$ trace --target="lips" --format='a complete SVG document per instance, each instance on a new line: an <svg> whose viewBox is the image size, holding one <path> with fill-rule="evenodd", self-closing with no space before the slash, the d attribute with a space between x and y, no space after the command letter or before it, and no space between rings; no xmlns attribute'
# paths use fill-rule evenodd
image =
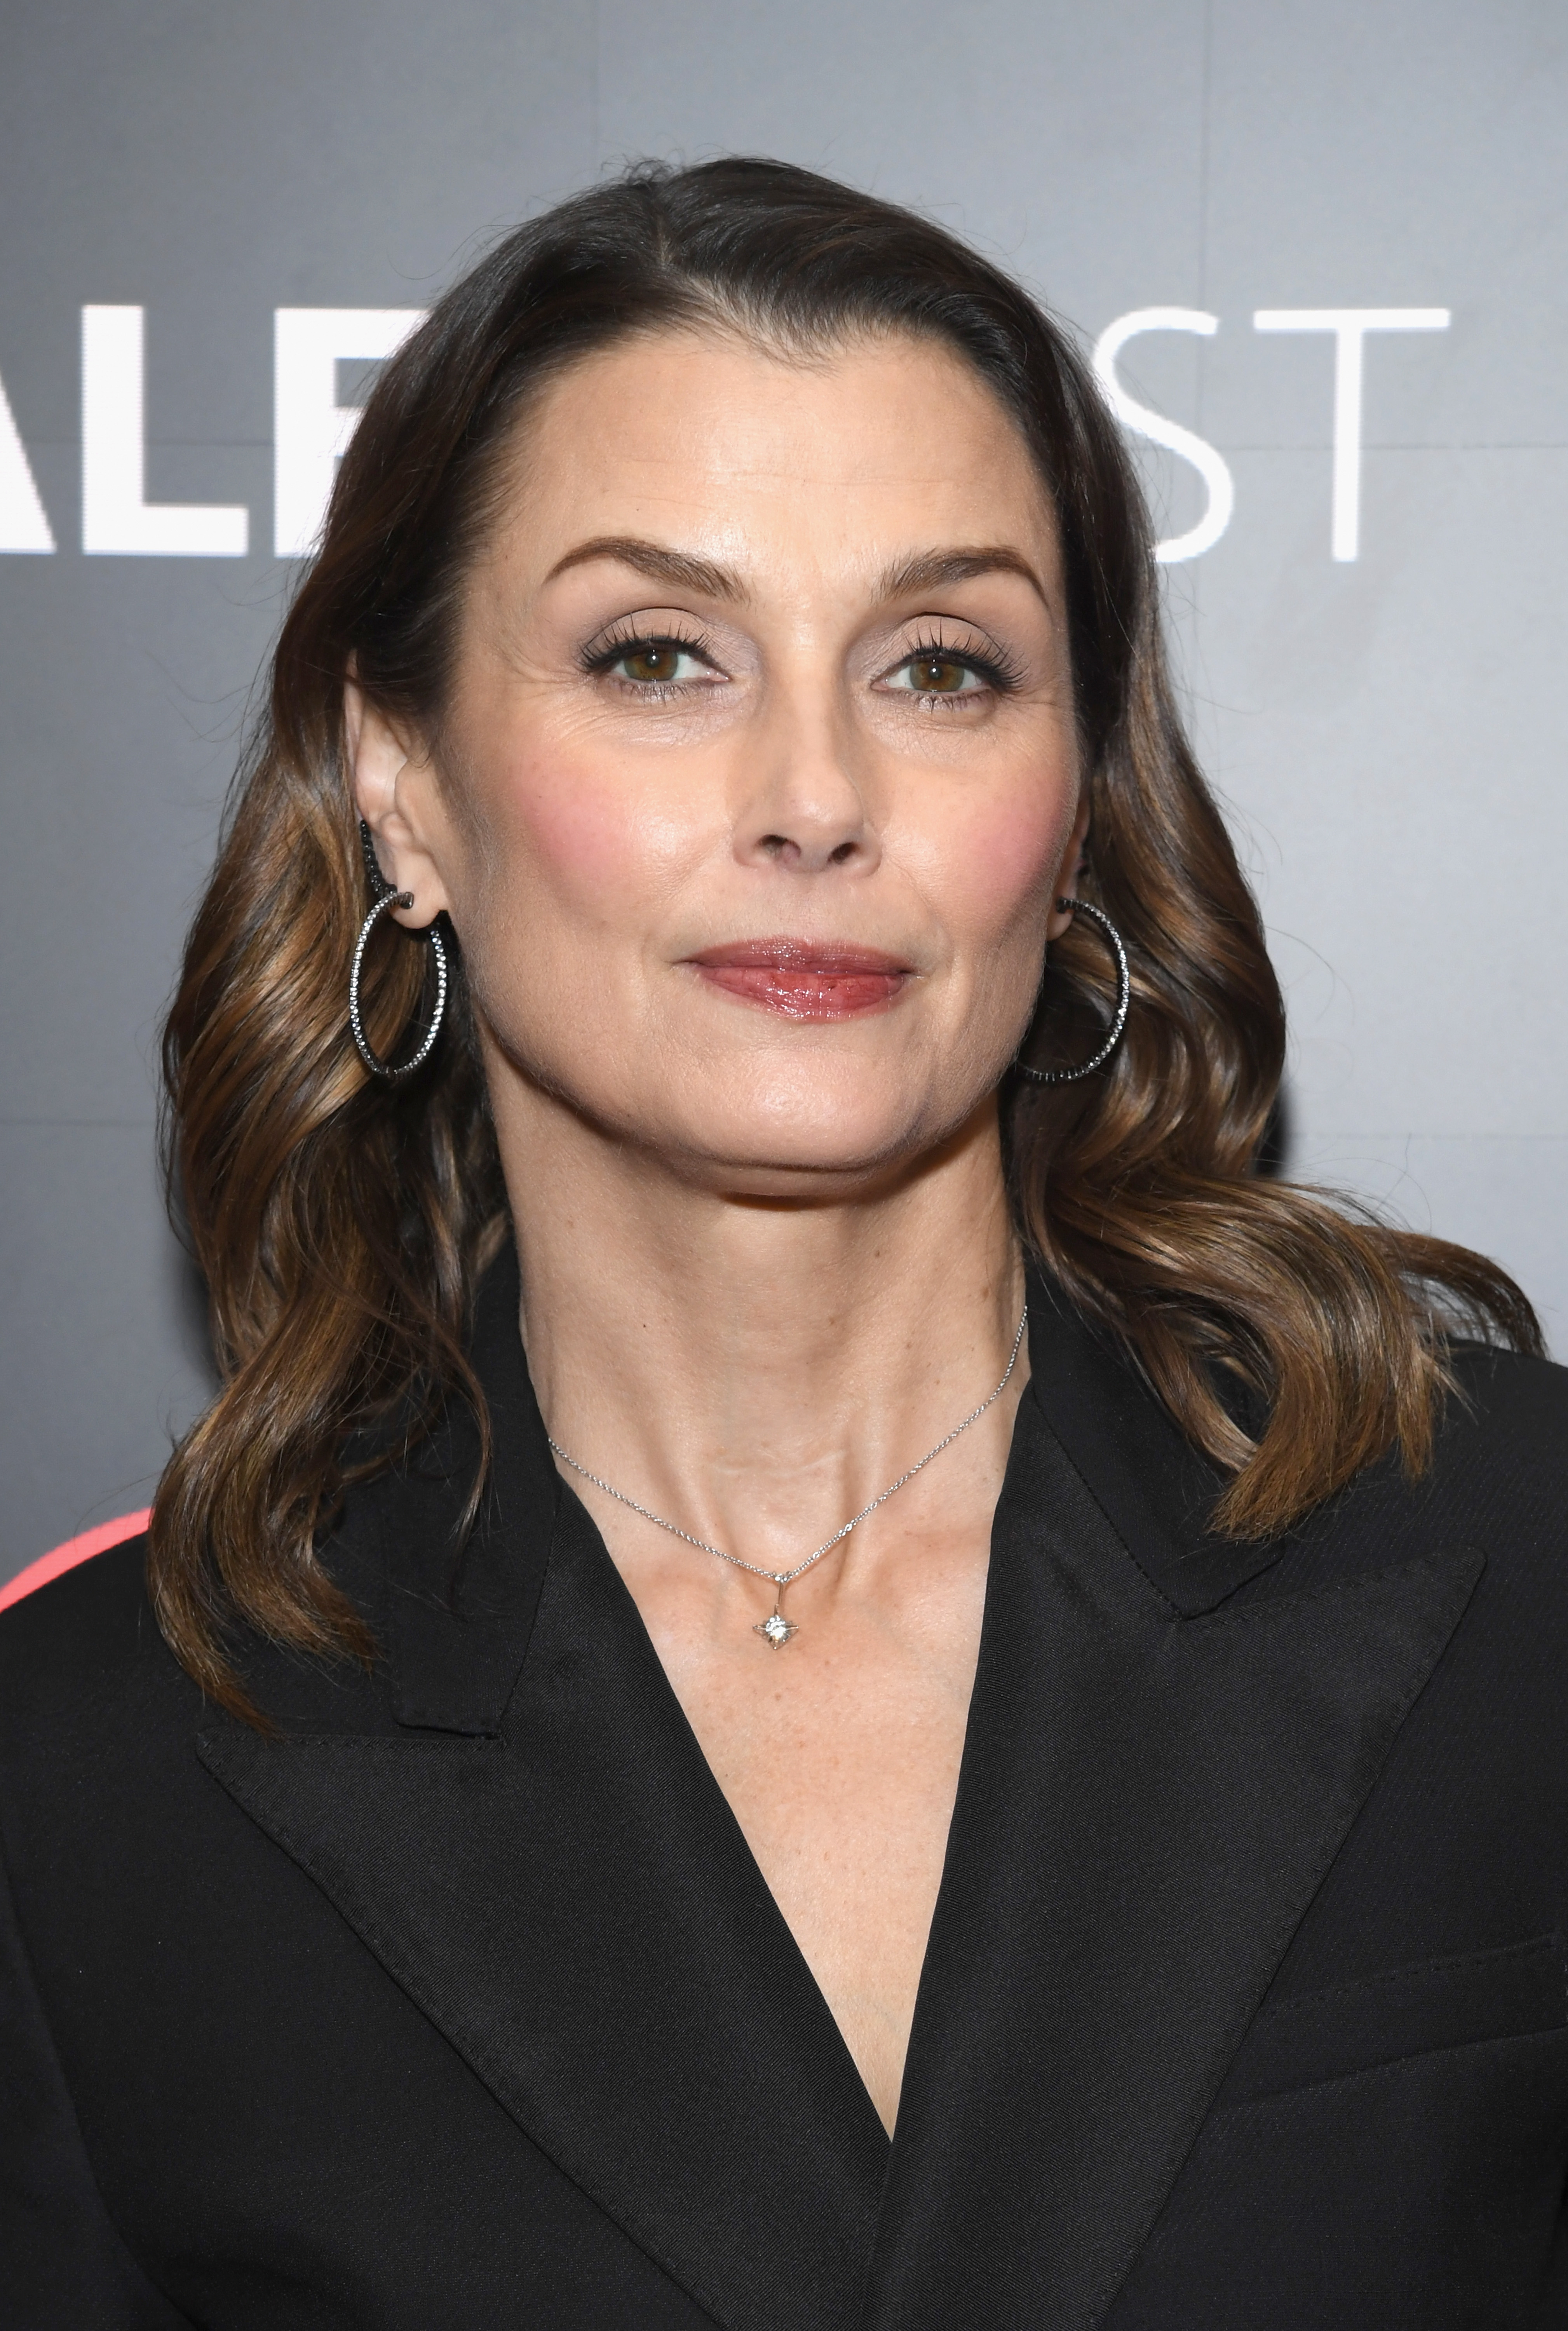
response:
<svg viewBox="0 0 1568 2331"><path fill-rule="evenodd" d="M763 940L724 944L688 959L704 981L745 1002L796 1020L840 1021L888 1007L913 975L909 966L879 950L841 944L774 937Z"/></svg>

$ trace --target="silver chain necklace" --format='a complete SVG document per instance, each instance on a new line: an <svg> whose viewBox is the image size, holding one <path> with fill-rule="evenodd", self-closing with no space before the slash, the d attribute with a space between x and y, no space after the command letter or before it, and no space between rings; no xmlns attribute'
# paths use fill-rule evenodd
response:
<svg viewBox="0 0 1568 2331"><path fill-rule="evenodd" d="M784 1647L799 1631L798 1625L784 1618L779 1606L783 1591L811 1568L979 1420L1003 1393L1012 1375L1027 1324L1029 1309L1024 1305L1005 1372L992 1394L920 1459L822 1545L794 1567L779 1573L754 1564L697 1537L630 1498L583 1465L546 1433L548 1445L559 1460L604 1494L687 1544L736 1567L773 1583L776 1588L774 1613L752 1629L775 1649Z"/></svg>

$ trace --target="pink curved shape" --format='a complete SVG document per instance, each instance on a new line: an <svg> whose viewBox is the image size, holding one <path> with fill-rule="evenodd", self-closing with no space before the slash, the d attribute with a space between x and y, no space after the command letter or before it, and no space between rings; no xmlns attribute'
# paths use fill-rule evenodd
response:
<svg viewBox="0 0 1568 2331"><path fill-rule="evenodd" d="M109 1520L68 1541L36 1559L0 1587L0 1610L4 1610L75 1566L144 1531L150 1518L150 1508Z"/></svg>

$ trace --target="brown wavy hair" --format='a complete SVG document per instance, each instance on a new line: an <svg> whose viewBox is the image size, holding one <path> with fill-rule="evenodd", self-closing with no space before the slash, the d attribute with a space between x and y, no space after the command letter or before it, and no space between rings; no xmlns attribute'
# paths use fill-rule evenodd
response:
<svg viewBox="0 0 1568 2331"><path fill-rule="evenodd" d="M167 1168L210 1298L223 1387L161 1479L150 1532L149 1584L162 1628L181 1661L213 1698L252 1715L226 1649L235 1621L301 1650L373 1655L364 1622L332 1582L316 1550L349 1480L385 1467L456 1397L483 1407L463 1353L475 1283L508 1233L504 1192L456 936L447 1027L429 1064L399 1087L372 1081L349 1038L347 969L369 898L345 756L344 677L397 720L439 733L466 574L505 491L508 453L540 385L584 356L640 331L718 327L801 354L869 335L914 334L942 341L972 365L1021 427L1052 498L1063 544L1078 711L1091 812L1084 892L1120 927L1132 966L1132 1011L1110 1065L1081 1084L1043 1089L1015 1080L1002 1098L1011 1185L1021 1231L1075 1306L1126 1347L1185 1434L1228 1475L1214 1526L1239 1537L1276 1534L1391 1448L1418 1470L1428 1455L1454 1328L1538 1350L1540 1333L1525 1299L1500 1270L1458 1247L1406 1233L1255 1169L1282 1072L1285 1015L1255 902L1183 732L1166 672L1148 519L1119 436L1070 338L1012 281L932 223L820 177L772 161L731 159L680 171L642 165L509 234L444 297L382 375L338 473L321 546L288 613L165 1032ZM1108 958L1095 931L1075 927L1053 949L1029 1054L1039 1066L1085 1057L1107 1011ZM371 1038L385 1053L417 1010L427 950L392 937L372 949L364 994Z"/></svg>

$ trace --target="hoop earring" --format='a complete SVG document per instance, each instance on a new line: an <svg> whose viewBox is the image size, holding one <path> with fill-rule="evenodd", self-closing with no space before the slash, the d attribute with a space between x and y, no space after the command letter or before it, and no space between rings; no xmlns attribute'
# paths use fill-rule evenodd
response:
<svg viewBox="0 0 1568 2331"><path fill-rule="evenodd" d="M448 987L447 959L436 921L409 936L426 940L433 952L437 970L437 993L432 1017L416 1050L405 1062L394 1066L381 1060L371 1046L364 1029L360 1006L360 985L363 963L368 941L378 919L393 907L410 909L414 903L413 893L394 890L382 873L366 822L360 820L360 834L366 869L375 899L360 929L351 965L348 1004L349 1024L355 1045L368 1071L381 1081L394 1084L403 1081L423 1065L433 1049L442 1026Z"/></svg>
<svg viewBox="0 0 1568 2331"><path fill-rule="evenodd" d="M1123 940L1107 913L1086 899L1062 899L1056 901L1060 911L1088 914L1100 928L1114 953L1117 968L1117 1002L1111 1025L1104 1041L1089 1060L1073 1069L1041 1071L1015 1058L1013 1065L1022 1075L1040 1085L1051 1086L1079 1080L1100 1068L1110 1057L1123 1035L1130 1004L1130 973Z"/></svg>

